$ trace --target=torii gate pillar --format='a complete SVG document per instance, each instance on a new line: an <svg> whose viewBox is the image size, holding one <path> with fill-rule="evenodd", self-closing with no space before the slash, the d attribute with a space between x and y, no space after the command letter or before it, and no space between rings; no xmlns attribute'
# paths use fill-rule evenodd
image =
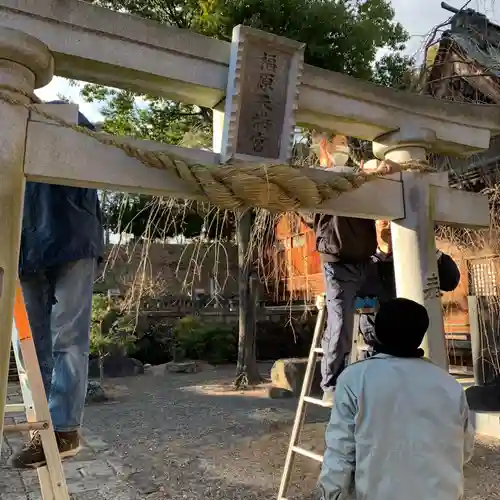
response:
<svg viewBox="0 0 500 500"><path fill-rule="evenodd" d="M436 364L447 370L448 364L437 263L435 239L435 219L433 211L433 188L430 182L432 178L429 174L408 171L402 174L403 193L405 212L405 217L391 222L391 231L397 296L413 300L425 306L428 312L430 321L429 330L422 345L426 356ZM374 154L380 159L388 159L401 164L411 161L425 161L427 153L426 146L430 146L436 139L433 131L410 127L377 138L373 144ZM401 335L406 334L402 330Z"/></svg>
<svg viewBox="0 0 500 500"><path fill-rule="evenodd" d="M25 150L29 112L21 106L13 106L0 100L0 114L2 123L9 125L3 126L0 138L0 227L0 331L9 336L12 329L14 302L18 271L19 245L23 207L25 181L24 168ZM53 57L44 43L22 32L1 28L0 33L0 84L20 91L8 93L14 98L25 103L30 103L30 98L25 96L30 94L36 88L45 86L53 77ZM4 403L6 398L10 349L0 349L0 430L4 416ZM0 446L3 437L0 431Z"/></svg>

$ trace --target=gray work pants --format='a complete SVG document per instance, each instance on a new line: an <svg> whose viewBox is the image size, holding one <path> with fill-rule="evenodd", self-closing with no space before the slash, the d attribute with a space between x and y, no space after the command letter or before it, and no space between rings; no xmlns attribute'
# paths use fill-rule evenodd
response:
<svg viewBox="0 0 500 500"><path fill-rule="evenodd" d="M327 323L322 342L323 353L322 364L322 387L324 391L332 391L336 384L337 378L345 367L351 350L353 332L355 308L355 301L357 293L361 288L365 280L369 263L355 264L345 264L337 262L327 262L323 264L326 289Z"/></svg>

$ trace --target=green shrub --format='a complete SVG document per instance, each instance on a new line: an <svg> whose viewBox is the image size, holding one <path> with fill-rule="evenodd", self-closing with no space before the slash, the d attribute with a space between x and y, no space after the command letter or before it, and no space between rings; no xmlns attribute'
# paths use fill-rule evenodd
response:
<svg viewBox="0 0 500 500"><path fill-rule="evenodd" d="M122 351L126 354L131 354L134 350L135 334L135 318L129 315L123 315L118 310L110 308L107 297L101 294L94 294L92 300L92 315L90 337L90 353L101 358L116 350Z"/></svg>
<svg viewBox="0 0 500 500"><path fill-rule="evenodd" d="M187 316L178 320L173 329L174 339L173 356L174 360L179 361L185 359L190 359L203 360L215 364L226 362L234 361L236 357L237 338L235 329L227 325L207 324L203 324L198 317Z"/></svg>

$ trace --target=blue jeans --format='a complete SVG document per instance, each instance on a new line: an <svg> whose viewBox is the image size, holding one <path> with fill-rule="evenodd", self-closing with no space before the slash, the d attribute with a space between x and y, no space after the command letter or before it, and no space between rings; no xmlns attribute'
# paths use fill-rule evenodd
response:
<svg viewBox="0 0 500 500"><path fill-rule="evenodd" d="M338 377L345 367L351 350L353 334L356 297L366 278L368 263L356 264L344 264L337 262L325 262L324 271L326 290L327 323L322 341L323 355L321 364L322 374L322 391L333 391Z"/></svg>
<svg viewBox="0 0 500 500"><path fill-rule="evenodd" d="M55 430L64 432L77 430L82 422L87 386L93 282L96 263L95 259L84 259L49 268L22 278L21 283L26 306L45 389L48 399L51 416Z"/></svg>

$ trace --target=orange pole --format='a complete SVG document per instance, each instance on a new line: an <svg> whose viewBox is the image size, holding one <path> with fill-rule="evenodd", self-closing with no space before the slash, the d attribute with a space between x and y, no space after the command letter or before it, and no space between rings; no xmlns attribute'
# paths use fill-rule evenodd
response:
<svg viewBox="0 0 500 500"><path fill-rule="evenodd" d="M21 287L19 281L16 288L16 292L14 308L14 319L17 331L18 331L18 337L20 341L31 339L32 335L27 313Z"/></svg>

